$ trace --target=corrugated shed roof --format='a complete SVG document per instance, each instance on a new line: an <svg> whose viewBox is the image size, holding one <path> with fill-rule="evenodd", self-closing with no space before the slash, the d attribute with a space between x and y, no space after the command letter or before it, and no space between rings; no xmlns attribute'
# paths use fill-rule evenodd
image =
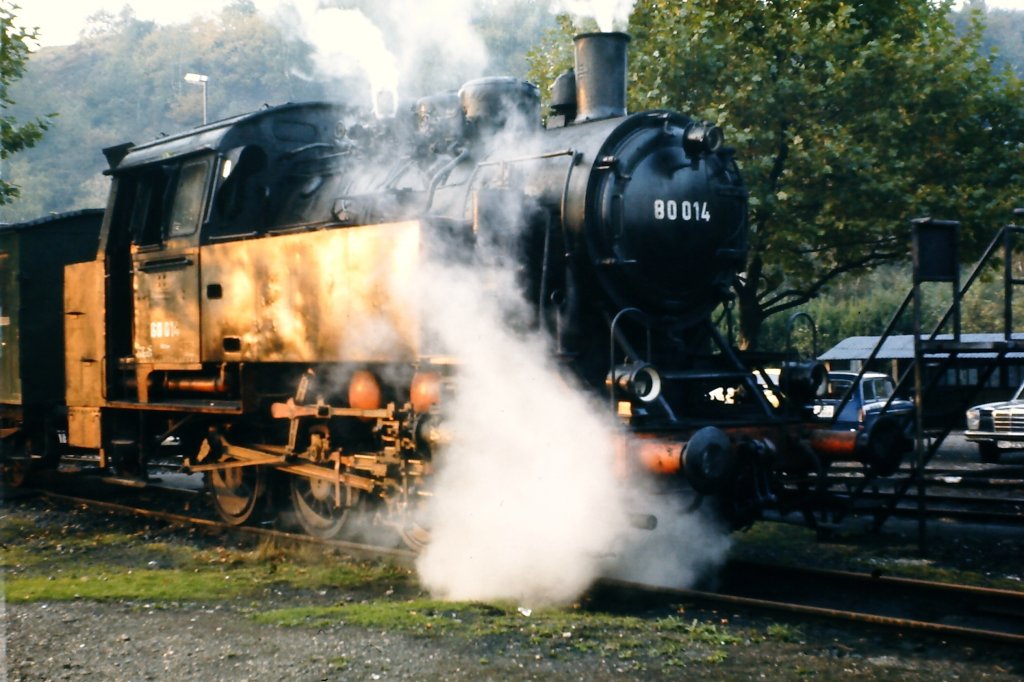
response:
<svg viewBox="0 0 1024 682"><path fill-rule="evenodd" d="M818 357L820 361L866 360L879 341L879 336L856 336L845 339ZM913 359L914 355L913 335L892 335L886 339L876 358L880 360L905 359ZM973 344L996 343L1006 340L1002 333L971 333L961 335L961 342ZM995 357L995 352L965 352L958 355L964 358L984 359ZM1024 342L1024 333L1012 333L1011 340ZM1014 352L1006 354L1008 358L1024 359L1024 353ZM952 334L943 334L936 337L939 341L952 341Z"/></svg>

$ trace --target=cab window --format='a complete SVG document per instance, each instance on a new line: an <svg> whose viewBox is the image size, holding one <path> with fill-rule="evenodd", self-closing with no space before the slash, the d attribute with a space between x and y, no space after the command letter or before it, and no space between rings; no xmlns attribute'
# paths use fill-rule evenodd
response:
<svg viewBox="0 0 1024 682"><path fill-rule="evenodd" d="M130 229L133 243L142 246L158 245L161 241L165 199L169 177L165 169L158 167L140 172L134 176L126 176L119 183L118 203L122 206L130 206Z"/></svg>
<svg viewBox="0 0 1024 682"><path fill-rule="evenodd" d="M197 229L202 219L204 202L210 165L209 159L202 159L185 163L181 168L178 182L170 213L167 236L171 238L193 234Z"/></svg>

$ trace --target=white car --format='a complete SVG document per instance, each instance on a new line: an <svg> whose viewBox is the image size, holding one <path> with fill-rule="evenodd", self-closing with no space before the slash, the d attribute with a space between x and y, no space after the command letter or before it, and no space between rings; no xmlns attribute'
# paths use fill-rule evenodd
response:
<svg viewBox="0 0 1024 682"><path fill-rule="evenodd" d="M964 434L966 439L978 444L980 458L984 462L991 463L998 462L1002 449L1024 449L1024 381L1008 401L993 402L975 406L967 410L966 415L967 428Z"/></svg>

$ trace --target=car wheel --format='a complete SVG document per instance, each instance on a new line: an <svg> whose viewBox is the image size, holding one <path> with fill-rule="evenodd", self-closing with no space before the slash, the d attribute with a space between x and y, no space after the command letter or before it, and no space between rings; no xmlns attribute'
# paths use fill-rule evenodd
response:
<svg viewBox="0 0 1024 682"><path fill-rule="evenodd" d="M996 443L988 441L990 442L979 442L978 445L980 460L985 463L998 463L1000 456L1000 451Z"/></svg>

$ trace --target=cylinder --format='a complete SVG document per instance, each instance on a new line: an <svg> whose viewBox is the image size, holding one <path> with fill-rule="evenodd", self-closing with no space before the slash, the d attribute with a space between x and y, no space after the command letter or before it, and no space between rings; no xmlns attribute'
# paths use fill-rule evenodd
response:
<svg viewBox="0 0 1024 682"><path fill-rule="evenodd" d="M626 84L627 48L630 38L627 34L619 32L581 34L575 37L575 70L578 111L575 122L582 122L626 116Z"/></svg>

